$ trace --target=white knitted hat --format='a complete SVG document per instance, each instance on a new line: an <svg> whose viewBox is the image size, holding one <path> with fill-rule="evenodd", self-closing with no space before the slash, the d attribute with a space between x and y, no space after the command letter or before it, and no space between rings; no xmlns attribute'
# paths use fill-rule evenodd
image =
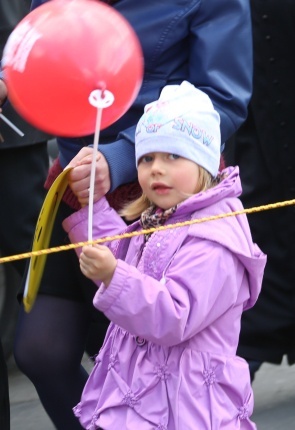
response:
<svg viewBox="0 0 295 430"><path fill-rule="evenodd" d="M220 118L209 97L203 92L192 85L189 82L185 81L178 85L172 85L164 87L158 100L145 106L144 113L137 124L135 139L136 165L143 155L153 152L160 152L173 153L193 161L207 170L213 177L217 176L220 160L221 137L220 134Z"/></svg>

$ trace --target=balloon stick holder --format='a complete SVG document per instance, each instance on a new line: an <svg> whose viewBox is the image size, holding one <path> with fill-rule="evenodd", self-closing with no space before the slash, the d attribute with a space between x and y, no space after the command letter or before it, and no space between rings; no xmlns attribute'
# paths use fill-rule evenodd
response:
<svg viewBox="0 0 295 430"><path fill-rule="evenodd" d="M93 210L94 198L95 178L96 162L101 124L102 111L103 109L112 105L114 101L114 95L109 91L105 89L101 90L98 89L91 92L88 100L91 105L97 108L97 112L95 130L94 138L92 159L91 166L90 183L89 194L88 219L88 241L93 241Z"/></svg>

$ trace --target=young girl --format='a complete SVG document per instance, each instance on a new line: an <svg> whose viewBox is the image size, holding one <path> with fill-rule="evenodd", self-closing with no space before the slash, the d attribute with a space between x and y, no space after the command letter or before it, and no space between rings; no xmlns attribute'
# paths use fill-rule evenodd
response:
<svg viewBox="0 0 295 430"><path fill-rule="evenodd" d="M97 357L95 366L84 389L81 401L73 410L85 429L127 430L213 430L256 429L250 418L253 408L253 397L247 363L236 355L242 312L254 305L260 290L266 258L252 241L246 216L242 215L136 236L106 245L84 246L80 255L80 266L84 275L94 281L98 287L93 304L111 320L104 344ZM169 86L164 88L158 101L147 105L136 129L136 157L139 181L143 191L142 197L124 209L122 214L128 220L141 218L127 227L123 220L108 204L104 197L94 204L94 237L101 237L205 217L243 209L240 200L241 186L237 168L228 168L219 175L220 143L219 117L207 95L186 82L178 86ZM87 209L83 208L64 221L64 227L73 242L87 240Z"/></svg>
<svg viewBox="0 0 295 430"><path fill-rule="evenodd" d="M252 90L252 53L251 20L249 0L102 0L108 3L127 20L134 30L142 47L144 62L144 79L137 98L125 115L109 127L101 131L96 167L95 193L99 198L106 193L111 206L118 210L131 197L137 198L141 191L137 182L134 143L136 125L143 113L146 104L158 99L162 88L168 85L180 84L184 80L188 80L196 87L206 92L220 115L222 142L226 142L246 118L248 104ZM74 251L48 255L38 294L33 310L29 314L20 309L14 352L16 363L34 385L42 403L57 430L82 430L72 411L72 405L78 403L88 375L80 364L85 350L92 356L98 351L102 344L109 322L101 312L96 311L92 304L96 288L93 282L82 275ZM69 164L73 167L68 177L72 186L64 194L54 222L50 246L57 246L63 243L65 234L61 222L88 201L88 189L92 163L78 165L83 158L92 156L93 135L77 137L57 137L58 156L50 169L45 186L48 190L60 172ZM57 32L52 43L64 43L63 35ZM38 7L48 0L32 0L32 8ZM48 348L48 344L55 344L54 348ZM105 66L112 69L113 63Z"/></svg>

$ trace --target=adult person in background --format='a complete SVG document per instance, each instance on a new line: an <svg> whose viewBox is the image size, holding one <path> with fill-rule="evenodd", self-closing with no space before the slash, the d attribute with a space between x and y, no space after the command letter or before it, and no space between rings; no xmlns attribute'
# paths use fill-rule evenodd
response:
<svg viewBox="0 0 295 430"><path fill-rule="evenodd" d="M107 193L107 199L116 210L129 198L133 199L141 191L136 181L137 177L134 146L135 128L146 104L158 99L161 91L166 85L177 84L187 80L208 95L221 118L221 134L223 142L233 134L245 118L252 87L252 51L250 14L248 0L186 0L168 1L151 0L145 3L134 0L120 0L111 3L132 25L141 43L145 62L145 69L142 87L133 105L124 116L101 133L96 169L95 200ZM15 346L15 358L20 368L33 382L45 408L58 430L81 428L72 414L72 408L79 400L88 375L80 364L91 328L96 328L95 345L86 350L96 353L103 341L109 321L93 307L92 301L96 290L95 285L81 274L75 251L49 255L36 302L31 312L27 315L21 310ZM66 191L55 220L50 246L59 245L67 241L61 224L64 219L87 202L89 183L93 136L87 136L82 138L58 138L59 158L52 167L47 182L48 188L60 171L70 163L75 166L70 175L70 187ZM32 7L36 7L46 1L33 0Z"/></svg>
<svg viewBox="0 0 295 430"><path fill-rule="evenodd" d="M32 127L19 116L8 102L2 109L2 113L24 133L23 138L19 135L0 119L0 242L1 256L10 255L24 252L30 249L37 219L45 194L45 190L43 186L48 170L48 163L47 142L48 136ZM15 26L29 11L31 1L23 0L1 0L0 5L0 59L8 37ZM0 344L0 430L9 430L9 397L6 365L3 351ZM19 260L11 263L21 277L25 271L26 260ZM6 86L0 78L0 107L6 99Z"/></svg>
<svg viewBox="0 0 295 430"><path fill-rule="evenodd" d="M9 395L9 390L8 381L7 368L2 347L1 340L0 343L0 428L4 430L10 430L10 416Z"/></svg>
<svg viewBox="0 0 295 430"><path fill-rule="evenodd" d="M10 255L17 252L25 252L30 248L37 218L44 199L46 191L43 186L49 167L49 161L47 147L47 141L51 136L33 127L20 117L9 102L5 103L7 94L7 89L2 75L0 75L0 108L2 105L2 113L25 134L21 136L0 119L0 197L1 201L0 216L0 248L3 255ZM9 35L15 26L30 10L30 0L1 0L0 5L0 58ZM13 263L19 273L23 274L26 264L26 260L18 260Z"/></svg>
<svg viewBox="0 0 295 430"><path fill-rule="evenodd" d="M242 201L246 208L295 198L295 154L294 131L295 93L295 55L294 51L295 41L295 3L291 0L251 0L254 52L254 87L247 120L239 130L226 151L226 162L239 165L243 189ZM280 364L285 354L290 365L295 363L295 225L294 221L295 207L290 206L249 215L249 220L254 240L268 257L261 294L254 308L246 312L243 317L238 353L249 361L252 380L256 371L263 362Z"/></svg>

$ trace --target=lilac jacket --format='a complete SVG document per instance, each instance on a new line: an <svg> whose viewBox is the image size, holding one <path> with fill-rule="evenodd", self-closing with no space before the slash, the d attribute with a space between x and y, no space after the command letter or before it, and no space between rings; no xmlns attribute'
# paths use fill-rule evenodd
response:
<svg viewBox="0 0 295 430"><path fill-rule="evenodd" d="M83 392L82 401L73 409L83 427L90 430L100 427L106 430L124 429L137 430L215 430L256 429L255 425L249 420L253 410L253 395L250 383L247 363L236 355L242 311L254 305L260 291L266 257L252 241L246 215L241 215L154 233L145 245L143 235L110 243L119 261L109 288L98 284L99 288L94 298L94 306L105 314L111 321L104 344L96 358L96 363ZM242 209L241 201L236 197L242 193L238 168L228 168L229 176L216 187L192 197L183 202L167 223L172 223L234 211ZM126 231L136 231L142 229L137 221L126 229L125 223L109 206L104 198L94 205L94 237L103 237ZM65 219L63 226L73 242L87 240L87 207Z"/></svg>

